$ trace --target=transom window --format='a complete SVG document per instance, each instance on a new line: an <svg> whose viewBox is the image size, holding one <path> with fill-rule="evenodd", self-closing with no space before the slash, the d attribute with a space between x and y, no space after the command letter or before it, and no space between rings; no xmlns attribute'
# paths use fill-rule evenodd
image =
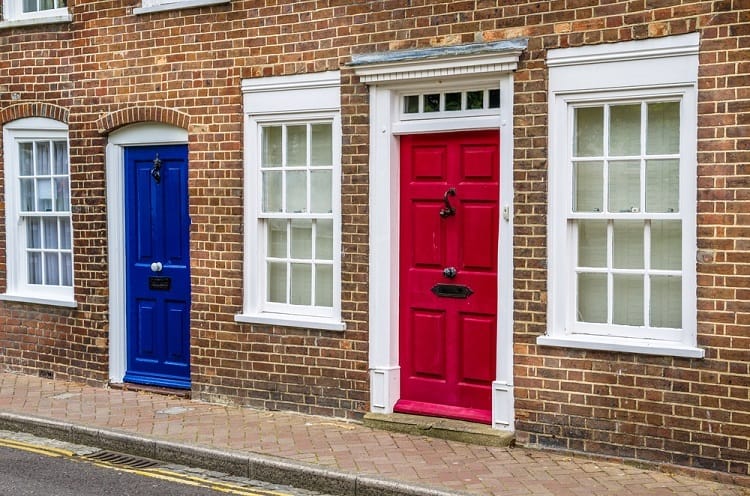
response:
<svg viewBox="0 0 750 496"><path fill-rule="evenodd" d="M7 216L8 288L5 298L11 297L62 305L73 306L73 259L69 157L66 125L49 119L31 118L11 122L4 127L4 157L6 180Z"/></svg>
<svg viewBox="0 0 750 496"><path fill-rule="evenodd" d="M495 109L500 109L500 90L494 88L463 91L451 91L405 95L403 98L402 119L427 118L454 117L459 113L473 115L491 113L496 113Z"/></svg>

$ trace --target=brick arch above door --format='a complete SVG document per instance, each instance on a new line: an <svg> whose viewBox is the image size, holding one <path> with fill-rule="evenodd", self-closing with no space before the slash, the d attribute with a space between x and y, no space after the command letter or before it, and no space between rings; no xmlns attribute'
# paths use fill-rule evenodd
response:
<svg viewBox="0 0 750 496"><path fill-rule="evenodd" d="M0 110L0 124L4 124L18 119L35 117L52 119L67 124L69 123L69 110L60 106L43 102L25 102L11 105Z"/></svg>
<svg viewBox="0 0 750 496"><path fill-rule="evenodd" d="M187 113L171 108L155 106L137 106L118 110L107 114L97 119L96 123L97 129L100 134L107 134L117 129L127 125L146 122L166 124L184 129L188 129L190 122L190 117Z"/></svg>

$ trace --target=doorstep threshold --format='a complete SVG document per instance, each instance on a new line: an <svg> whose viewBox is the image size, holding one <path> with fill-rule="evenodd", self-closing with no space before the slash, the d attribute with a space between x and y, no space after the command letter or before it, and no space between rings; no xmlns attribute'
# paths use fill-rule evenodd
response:
<svg viewBox="0 0 750 496"><path fill-rule="evenodd" d="M363 419L363 424L369 427L389 431L420 435L484 446L501 447L513 446L515 438L514 433L495 429L487 425L459 420L399 413L384 414L371 412L366 414Z"/></svg>

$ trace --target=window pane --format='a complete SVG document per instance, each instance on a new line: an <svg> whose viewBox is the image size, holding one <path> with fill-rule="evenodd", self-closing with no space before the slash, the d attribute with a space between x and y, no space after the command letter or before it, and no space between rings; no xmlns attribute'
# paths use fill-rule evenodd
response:
<svg viewBox="0 0 750 496"><path fill-rule="evenodd" d="M62 253L61 256L62 267L61 268L61 286L72 286L72 257L70 253Z"/></svg>
<svg viewBox="0 0 750 496"><path fill-rule="evenodd" d="M44 253L45 267L45 284L50 285L59 285L59 266L58 253Z"/></svg>
<svg viewBox="0 0 750 496"><path fill-rule="evenodd" d="M648 105L647 140L647 154L672 154L679 153L679 143L680 113L679 102L665 102L663 103L653 103Z"/></svg>
<svg viewBox="0 0 750 496"><path fill-rule="evenodd" d="M33 143L19 143L19 175L24 176L31 176L34 174L33 167Z"/></svg>
<svg viewBox="0 0 750 496"><path fill-rule="evenodd" d="M609 172L609 198L608 207L609 211L614 213L631 212L640 212L640 161L614 161L610 163Z"/></svg>
<svg viewBox="0 0 750 496"><path fill-rule="evenodd" d="M37 175L50 175L50 149L49 142L36 142L36 171Z"/></svg>
<svg viewBox="0 0 750 496"><path fill-rule="evenodd" d="M37 210L42 212L47 211L47 212L52 211L52 186L51 179L46 178L37 180L36 188L38 197Z"/></svg>
<svg viewBox="0 0 750 496"><path fill-rule="evenodd" d="M291 258L296 259L312 259L312 220L306 219L302 220L291 220Z"/></svg>
<svg viewBox="0 0 750 496"><path fill-rule="evenodd" d="M445 111L457 111L461 110L461 96L462 96L460 92L456 93L445 93Z"/></svg>
<svg viewBox="0 0 750 496"><path fill-rule="evenodd" d="M333 220L318 220L316 223L315 257L318 260L333 260Z"/></svg>
<svg viewBox="0 0 750 496"><path fill-rule="evenodd" d="M261 167L276 167L282 165L282 126L270 126L262 128L262 136Z"/></svg>
<svg viewBox="0 0 750 496"><path fill-rule="evenodd" d="M332 307L333 305L333 265L316 265L315 270L316 279L315 286L315 305L319 306Z"/></svg>
<svg viewBox="0 0 750 496"><path fill-rule="evenodd" d="M332 141L332 128L331 124L315 124L311 126L311 165L317 166L322 165L332 165L333 160Z"/></svg>
<svg viewBox="0 0 750 496"><path fill-rule="evenodd" d="M574 164L575 170L574 199L574 210L578 212L601 212L603 207L603 162L579 162Z"/></svg>
<svg viewBox="0 0 750 496"><path fill-rule="evenodd" d="M500 90L498 89L493 89L489 90L489 108L500 108Z"/></svg>
<svg viewBox="0 0 750 496"><path fill-rule="evenodd" d="M37 218L30 218L26 220L27 248L34 249L39 249L42 247L41 242L41 219Z"/></svg>
<svg viewBox="0 0 750 496"><path fill-rule="evenodd" d="M634 105L620 105L610 107L610 121L609 156L640 155L640 138L641 116L641 107L639 103Z"/></svg>
<svg viewBox="0 0 750 496"><path fill-rule="evenodd" d="M268 262L268 279L267 284L268 302L286 303L287 301L286 293L287 277L287 267L286 263L274 262Z"/></svg>
<svg viewBox="0 0 750 496"><path fill-rule="evenodd" d="M642 221L614 221L613 226L613 264L615 268L626 269L640 269L644 268L644 225Z"/></svg>
<svg viewBox="0 0 750 496"><path fill-rule="evenodd" d="M34 187L34 179L20 179L21 195L21 211L28 212L35 211L35 206L34 202L35 198Z"/></svg>
<svg viewBox="0 0 750 496"><path fill-rule="evenodd" d="M655 327L682 328L682 311L681 304L682 298L681 277L657 276L651 276L651 292L650 313L651 325Z"/></svg>
<svg viewBox="0 0 750 496"><path fill-rule="evenodd" d="M71 249L71 243L72 235L71 230L70 219L66 217L59 219L60 233L60 248L65 249Z"/></svg>
<svg viewBox="0 0 750 496"><path fill-rule="evenodd" d="M269 257L280 258L287 258L287 221L283 219L270 219L268 222L268 230L267 249Z"/></svg>
<svg viewBox="0 0 750 496"><path fill-rule="evenodd" d="M39 6L40 6L39 10L48 10L54 8L54 0L39 0Z"/></svg>
<svg viewBox="0 0 750 496"><path fill-rule="evenodd" d="M644 323L644 280L642 276L638 275L629 275L615 274L613 277L613 323L625 325L642 326Z"/></svg>
<svg viewBox="0 0 750 496"><path fill-rule="evenodd" d="M273 172L267 171L262 174L263 180L263 212L282 212L282 173L275 171Z"/></svg>
<svg viewBox="0 0 750 496"><path fill-rule="evenodd" d="M411 95L409 96L405 96L404 99L405 113L419 113L419 95Z"/></svg>
<svg viewBox="0 0 750 496"><path fill-rule="evenodd" d="M295 213L303 213L307 211L307 173L304 171L289 171L286 177L286 199L287 203L286 208L286 212Z"/></svg>
<svg viewBox="0 0 750 496"><path fill-rule="evenodd" d="M578 321L596 323L607 323L607 278L606 274L580 273L578 277Z"/></svg>
<svg viewBox="0 0 750 496"><path fill-rule="evenodd" d="M679 211L679 160L648 160L646 163L646 211L651 212L670 213Z"/></svg>
<svg viewBox="0 0 750 496"><path fill-rule="evenodd" d="M24 13L31 12L35 12L37 9L37 0L24 0L23 3L23 11Z"/></svg>
<svg viewBox="0 0 750 496"><path fill-rule="evenodd" d="M440 109L440 94L428 94L423 96L423 112L438 112Z"/></svg>
<svg viewBox="0 0 750 496"><path fill-rule="evenodd" d="M291 264L292 269L291 294L291 303L298 305L312 305L312 266L309 264Z"/></svg>
<svg viewBox="0 0 750 496"><path fill-rule="evenodd" d="M578 225L578 267L605 267L607 264L607 221L580 221Z"/></svg>
<svg viewBox="0 0 750 496"><path fill-rule="evenodd" d="M663 221L655 220L651 222L651 268L665 270L680 270L682 266L681 245L682 247L682 230L680 221Z"/></svg>
<svg viewBox="0 0 750 496"><path fill-rule="evenodd" d="M58 241L57 218L43 218L43 229L44 249L58 249Z"/></svg>
<svg viewBox="0 0 750 496"><path fill-rule="evenodd" d="M68 175L68 162L67 143L58 141L54 143L54 173L60 175Z"/></svg>
<svg viewBox="0 0 750 496"><path fill-rule="evenodd" d="M310 173L311 183L311 212L316 213L332 213L332 174L331 170L315 170Z"/></svg>
<svg viewBox="0 0 750 496"><path fill-rule="evenodd" d="M293 126L287 126L287 149L286 166L302 166L307 165L307 125L295 125Z"/></svg>
<svg viewBox="0 0 750 496"><path fill-rule="evenodd" d="M470 91L466 93L467 102L466 100L467 109L469 110L484 109L484 91Z"/></svg>
<svg viewBox="0 0 750 496"><path fill-rule="evenodd" d="M29 284L42 284L42 254L37 252L33 253L28 253L28 278Z"/></svg>
<svg viewBox="0 0 750 496"><path fill-rule="evenodd" d="M580 157L591 156L603 156L604 118L604 111L603 107L594 107L592 108L579 108L575 109L575 125L574 156Z"/></svg>
<svg viewBox="0 0 750 496"><path fill-rule="evenodd" d="M69 211L70 198L69 193L69 186L68 177L62 178L55 178L55 211L61 212L65 212Z"/></svg>

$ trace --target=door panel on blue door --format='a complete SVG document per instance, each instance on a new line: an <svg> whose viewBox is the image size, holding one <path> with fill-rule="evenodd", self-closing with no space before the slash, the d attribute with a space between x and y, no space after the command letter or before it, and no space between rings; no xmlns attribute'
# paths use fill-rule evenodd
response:
<svg viewBox="0 0 750 496"><path fill-rule="evenodd" d="M187 178L188 166L186 145L129 147L125 149L125 195L127 290L127 367L124 381L180 388L190 388L190 283L188 185Z"/></svg>

